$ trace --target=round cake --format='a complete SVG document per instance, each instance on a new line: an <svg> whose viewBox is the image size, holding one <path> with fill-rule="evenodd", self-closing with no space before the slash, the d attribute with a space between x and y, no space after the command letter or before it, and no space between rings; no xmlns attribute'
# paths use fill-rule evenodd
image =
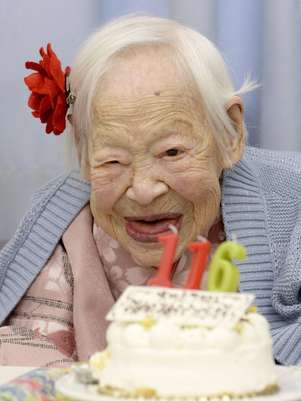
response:
<svg viewBox="0 0 301 401"><path fill-rule="evenodd" d="M90 366L94 377L98 379L100 392L120 397L171 398L177 397L186 398L197 397L248 396L262 394L270 394L277 390L277 379L268 324L264 317L258 313L254 307L247 306L249 301L242 303L239 294L211 294L204 292L189 292L191 296L202 297L202 301L197 304L195 299L192 307L179 291L186 291L177 289L177 296L172 299L173 289L161 290L161 306L158 306L158 299L151 297L142 309L139 300L144 296L133 298L133 292L130 306L128 301L122 304L110 325L107 332L107 349L92 356ZM235 296L235 305L224 301L228 299L232 302Z"/></svg>

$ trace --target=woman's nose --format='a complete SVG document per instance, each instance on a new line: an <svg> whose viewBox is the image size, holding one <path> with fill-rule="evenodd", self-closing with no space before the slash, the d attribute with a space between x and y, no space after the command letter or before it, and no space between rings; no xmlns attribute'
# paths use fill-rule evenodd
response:
<svg viewBox="0 0 301 401"><path fill-rule="evenodd" d="M133 200L142 205L148 205L154 200L161 195L168 192L168 186L164 182L153 179L143 174L136 174L133 179L132 184L128 189L126 193L129 199Z"/></svg>

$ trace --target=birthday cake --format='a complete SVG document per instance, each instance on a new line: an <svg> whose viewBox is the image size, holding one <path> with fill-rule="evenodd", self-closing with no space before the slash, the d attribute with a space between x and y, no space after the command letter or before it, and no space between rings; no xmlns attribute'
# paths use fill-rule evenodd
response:
<svg viewBox="0 0 301 401"><path fill-rule="evenodd" d="M252 294L227 293L156 287L128 287L111 310L107 317L111 322L107 332L107 347L105 351L94 354L89 363L93 376L97 379L99 392L116 397L145 398L179 398L184 399L193 397L197 399L216 397L238 397L274 393L277 389L277 379L268 324L264 317L258 313L252 303L254 299Z"/></svg>

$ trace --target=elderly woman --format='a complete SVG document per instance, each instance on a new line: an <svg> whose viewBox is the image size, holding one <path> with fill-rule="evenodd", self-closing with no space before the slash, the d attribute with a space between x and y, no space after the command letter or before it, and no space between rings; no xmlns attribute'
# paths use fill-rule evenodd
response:
<svg viewBox="0 0 301 401"><path fill-rule="evenodd" d="M274 341L274 356L279 363L288 364L301 362L301 308L299 292L301 275L300 249L300 175L301 161L299 155L278 153L245 147L245 132L242 101L239 96L252 88L252 84L246 82L239 91L234 89L223 60L213 44L198 33L173 21L158 18L139 16L119 19L99 30L86 42L73 66L66 95L69 105L70 135L76 147L80 169L50 182L34 195L32 207L25 216L16 233L0 255L1 278L0 297L1 338L0 358L1 364L54 365L85 359L105 345L106 313L128 284L143 285L155 274L163 250L156 237L167 232L171 224L177 227L180 237L174 260L173 281L180 287L185 279L190 256L185 246L199 235L207 237L214 245L234 235L248 249L248 259L239 264L241 277L240 290L255 292L257 305L270 322ZM47 121L47 132L59 133L64 129L65 97L57 94L58 109L51 115L49 99L43 100L40 93L32 95L29 103L43 122ZM55 65L49 72L62 88L62 77L57 77L59 63L49 46L48 53L41 51L43 59L39 66ZM42 69L33 62L28 67L43 75ZM206 289L206 276L200 286ZM35 74L33 79L42 79Z"/></svg>

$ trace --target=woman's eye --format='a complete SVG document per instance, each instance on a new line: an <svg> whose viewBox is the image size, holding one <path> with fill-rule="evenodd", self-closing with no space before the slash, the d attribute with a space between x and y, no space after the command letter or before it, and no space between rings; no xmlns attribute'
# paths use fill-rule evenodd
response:
<svg viewBox="0 0 301 401"><path fill-rule="evenodd" d="M108 166L110 165L119 164L120 164L118 160L109 160L111 161L107 161L103 164Z"/></svg>
<svg viewBox="0 0 301 401"><path fill-rule="evenodd" d="M169 157L173 157L178 156L182 153L184 152L180 149L176 148L171 148L166 151L165 150L165 155Z"/></svg>

